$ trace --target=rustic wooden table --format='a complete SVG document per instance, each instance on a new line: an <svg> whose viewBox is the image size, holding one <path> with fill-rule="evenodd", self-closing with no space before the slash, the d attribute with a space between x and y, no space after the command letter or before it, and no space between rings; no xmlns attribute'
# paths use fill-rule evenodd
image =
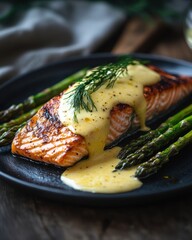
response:
<svg viewBox="0 0 192 240"><path fill-rule="evenodd" d="M167 240L192 240L192 192L188 192L186 195L153 204L133 205L125 207L101 208L71 206L60 202L56 202L33 195L21 190L0 179L0 240L29 240L40 239L47 240L56 239L77 240L81 239L86 240L108 240L122 240L126 239L133 240ZM192 52L185 43L182 31L164 27L159 31L152 29L150 33L142 32L141 30L130 32L126 24L119 39L116 35L100 50L112 51L117 53L138 51L148 53L153 53L192 61ZM139 36L132 36L139 33L142 40L138 40Z"/></svg>

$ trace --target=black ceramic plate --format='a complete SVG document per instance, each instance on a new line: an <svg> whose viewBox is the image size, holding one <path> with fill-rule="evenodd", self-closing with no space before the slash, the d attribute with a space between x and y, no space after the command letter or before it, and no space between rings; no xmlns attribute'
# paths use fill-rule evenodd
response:
<svg viewBox="0 0 192 240"><path fill-rule="evenodd" d="M192 189L192 152L189 145L165 167L157 174L144 181L144 185L140 189L130 192L115 194L96 194L74 190L61 183L60 176L63 171L62 169L23 159L13 157L10 151L10 146L0 148L0 176L5 179L25 189L40 195L75 204L104 205L112 205L119 206L123 204L137 203L159 199L174 195ZM35 93L61 80L65 77L85 67L92 67L97 65L115 61L117 57L108 54L106 55L94 55L86 57L76 58L71 58L63 62L48 66L14 79L0 87L0 109L6 108L11 104L19 102L23 100L30 95ZM175 74L192 75L192 64L182 61L156 56L137 54L136 58L149 60L153 64L158 66L165 70ZM188 103L192 102L189 98Z"/></svg>

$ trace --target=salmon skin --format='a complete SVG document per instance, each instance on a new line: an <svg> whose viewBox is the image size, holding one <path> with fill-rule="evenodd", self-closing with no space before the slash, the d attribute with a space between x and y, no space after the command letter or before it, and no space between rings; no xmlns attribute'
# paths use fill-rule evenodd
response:
<svg viewBox="0 0 192 240"><path fill-rule="evenodd" d="M11 149L13 154L23 156L35 160L53 164L55 165L67 167L72 165L84 157L88 155L88 151L86 145L84 137L81 136L70 131L68 127L62 124L59 118L58 111L60 103L60 100L64 92L48 101L27 123L16 135L12 143ZM157 72L161 75L161 80L156 84L144 87L144 95L147 102L146 120L149 120L159 115L192 93L192 78L183 76L175 76L165 72L162 70L154 66L147 66L151 69ZM139 122L137 117L134 112L133 108L125 104L119 104L114 106L110 113L110 126L106 145L117 139L124 133L130 129L139 127Z"/></svg>

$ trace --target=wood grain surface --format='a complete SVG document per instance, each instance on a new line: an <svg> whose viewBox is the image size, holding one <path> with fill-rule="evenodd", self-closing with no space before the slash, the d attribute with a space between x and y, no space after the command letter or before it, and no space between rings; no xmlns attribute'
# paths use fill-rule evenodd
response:
<svg viewBox="0 0 192 240"><path fill-rule="evenodd" d="M164 239L175 240L190 240L192 237L192 209L191 204L192 198L191 193L179 198L153 204L135 206L106 208L80 207L76 207L36 197L14 188L10 184L0 181L1 192L0 197L1 204L0 205L0 230L1 234L0 239L30 240L37 239L49 240L54 239L79 240L123 240L127 239L132 240L160 240Z"/></svg>
<svg viewBox="0 0 192 240"><path fill-rule="evenodd" d="M59 239L72 240L168 240L192 240L192 191L182 196L153 204L133 205L125 207L118 206L111 208L75 207L58 202L32 195L0 179L0 240L36 240L40 239L45 240ZM150 46L143 47L143 52L159 54L192 61L192 53L186 44L181 30L166 27ZM117 53L119 48L122 52L122 46L118 44L124 39L123 43L126 39L124 33L128 37L126 29L112 47ZM136 49L130 51L137 51Z"/></svg>

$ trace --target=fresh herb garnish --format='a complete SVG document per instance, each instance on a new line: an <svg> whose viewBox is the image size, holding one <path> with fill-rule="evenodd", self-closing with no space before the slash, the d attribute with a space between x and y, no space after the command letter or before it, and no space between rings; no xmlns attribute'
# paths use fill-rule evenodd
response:
<svg viewBox="0 0 192 240"><path fill-rule="evenodd" d="M97 109L92 99L91 94L99 89L102 85L106 84L106 88L111 88L119 77L119 76L123 76L124 74L128 74L127 66L130 65L142 64L143 62L133 59L130 57L125 57L127 58L123 58L117 62L113 63L111 63L101 66L99 66L91 70L91 73L85 76L81 81L76 84L72 90L66 93L66 99L70 101L70 103L71 107L75 110L74 117L75 121L77 121L76 112L78 112L79 113L81 109L85 109L87 111L92 112L93 110L97 110Z"/></svg>

